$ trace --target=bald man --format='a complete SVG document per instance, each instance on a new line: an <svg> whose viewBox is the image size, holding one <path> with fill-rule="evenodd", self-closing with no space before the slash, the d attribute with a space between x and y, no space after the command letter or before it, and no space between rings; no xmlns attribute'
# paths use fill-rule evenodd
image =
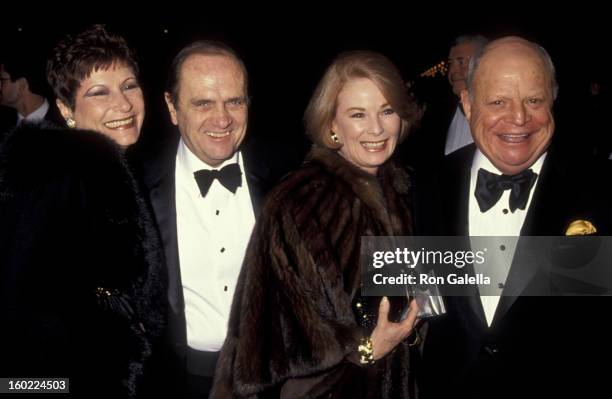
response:
<svg viewBox="0 0 612 399"><path fill-rule="evenodd" d="M595 361L612 353L605 313L612 305L608 297L590 297L562 296L568 292L541 293L548 296L525 296L526 291L537 283L539 287L550 287L549 282L534 274L527 278L515 279L516 271L525 265L515 261L516 240L503 237L538 236L560 236L572 234L576 222L587 226L581 233L608 235L612 226L611 192L599 179L601 175L610 176L607 165L585 165L570 154L562 154L554 145L555 124L553 106L558 91L554 66L547 52L536 44L518 37L506 37L489 43L480 56L471 60L466 89L461 91L461 100L475 143L449 156L440 170L430 174L427 181L422 180L416 206L418 229L422 235L479 236L499 237L486 255L495 261L496 274L486 294L479 285L472 295L445 297L448 313L431 323L423 354L424 365L422 391L425 398L452 397L486 398L565 395L574 392L581 395L596 391L601 383ZM520 293L509 297L508 292Z"/></svg>

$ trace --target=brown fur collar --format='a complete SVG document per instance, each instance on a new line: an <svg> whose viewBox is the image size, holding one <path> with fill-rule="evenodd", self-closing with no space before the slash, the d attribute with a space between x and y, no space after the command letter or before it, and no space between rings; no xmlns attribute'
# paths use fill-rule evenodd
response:
<svg viewBox="0 0 612 399"><path fill-rule="evenodd" d="M392 203L396 195L408 197L411 189L411 170L392 158L379 168L377 176L372 175L352 165L337 152L329 149L314 146L307 157L307 161L316 162L322 165L327 172L336 176L349 184L356 196L360 199L370 208L375 210L380 220L387 220L391 223L390 230L385 234L390 235L406 235L412 232L411 226L405 226L403 219L410 215L399 215L394 213L395 208Z"/></svg>

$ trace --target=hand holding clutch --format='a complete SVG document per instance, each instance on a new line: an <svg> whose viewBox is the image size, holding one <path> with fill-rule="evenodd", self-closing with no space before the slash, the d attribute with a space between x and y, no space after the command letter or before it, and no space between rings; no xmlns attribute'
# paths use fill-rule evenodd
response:
<svg viewBox="0 0 612 399"><path fill-rule="evenodd" d="M407 315L401 322L391 322L388 318L390 307L390 302L385 296L381 301L379 307L378 318L376 326L371 336L372 352L374 360L380 359L393 350L398 344L411 335L417 320L417 315L420 310L415 300L411 301L409 310Z"/></svg>

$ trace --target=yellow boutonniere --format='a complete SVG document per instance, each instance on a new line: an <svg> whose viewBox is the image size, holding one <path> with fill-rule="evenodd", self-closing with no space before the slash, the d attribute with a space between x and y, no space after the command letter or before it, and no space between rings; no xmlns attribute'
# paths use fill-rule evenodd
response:
<svg viewBox="0 0 612 399"><path fill-rule="evenodd" d="M593 234L597 232L597 230L593 224L586 220L577 220L570 223L570 224L565 233L566 236L581 235L588 235Z"/></svg>

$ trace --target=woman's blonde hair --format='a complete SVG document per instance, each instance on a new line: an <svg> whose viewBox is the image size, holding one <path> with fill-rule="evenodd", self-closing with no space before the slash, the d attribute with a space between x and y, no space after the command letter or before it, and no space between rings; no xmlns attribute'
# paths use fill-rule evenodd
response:
<svg viewBox="0 0 612 399"><path fill-rule="evenodd" d="M399 139L400 143L418 123L422 115L422 111L413 97L409 94L398 69L389 59L381 54L371 51L353 51L341 53L329 66L315 90L305 111L304 120L307 135L316 145L333 149L337 149L342 146L331 139L331 125L336 113L338 95L346 83L351 79L364 78L370 79L380 90L389 104L401 119L401 129Z"/></svg>

